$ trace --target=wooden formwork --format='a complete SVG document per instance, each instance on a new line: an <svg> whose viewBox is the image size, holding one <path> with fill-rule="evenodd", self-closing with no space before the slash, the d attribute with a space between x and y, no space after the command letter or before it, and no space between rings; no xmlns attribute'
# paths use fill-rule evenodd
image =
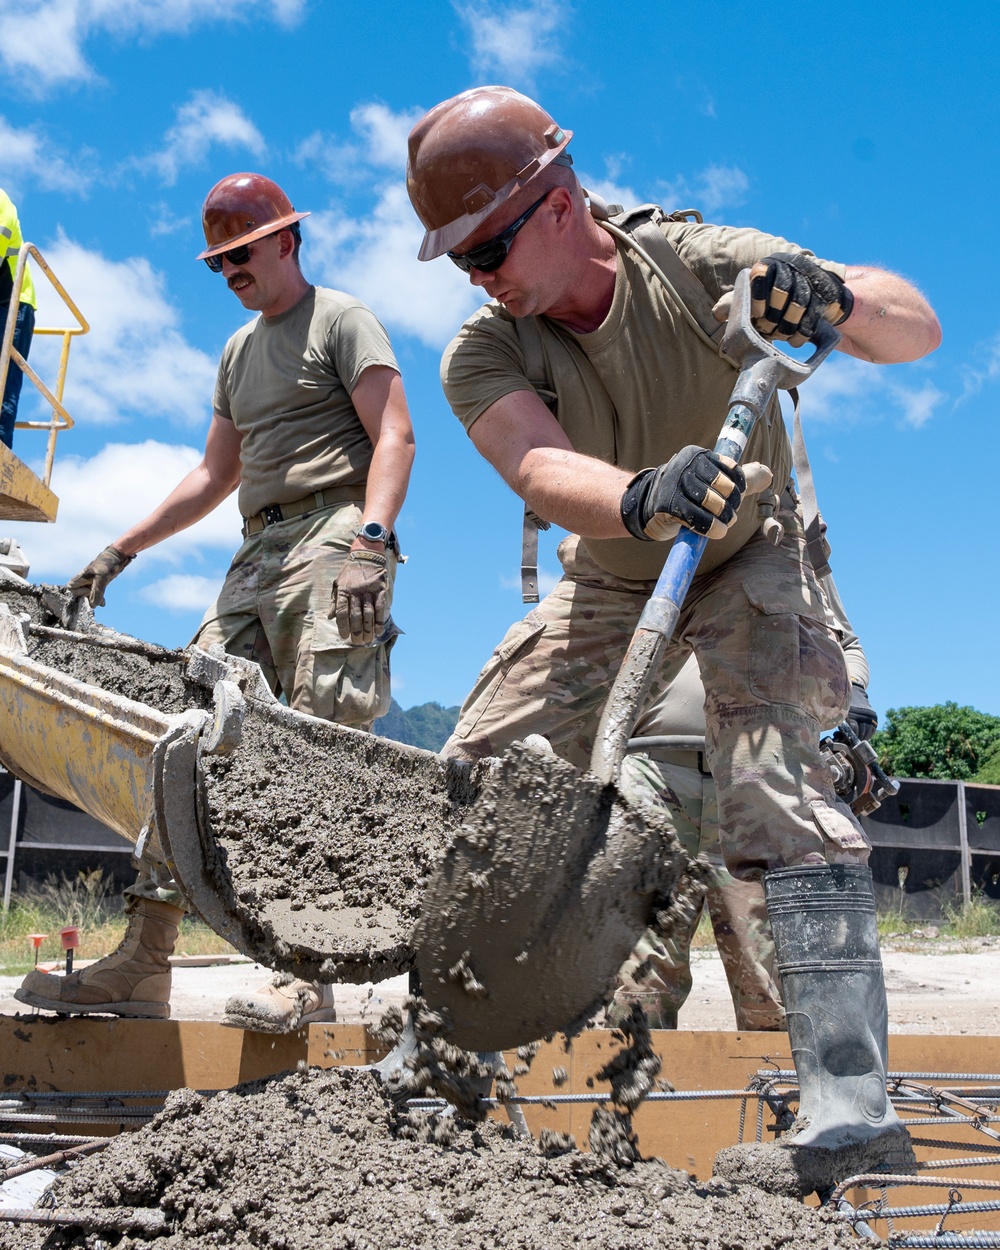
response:
<svg viewBox="0 0 1000 1250"><path fill-rule="evenodd" d="M87 1092L225 1088L306 1065L322 1067L373 1062L385 1053L363 1025L315 1024L284 1036L253 1033L204 1022L0 1016L0 1047L5 1092ZM655 1031L652 1040L662 1059L661 1077L680 1091L742 1091L761 1068L792 1068L787 1034L759 1033ZM633 1117L642 1155L656 1156L702 1180L710 1176L716 1151L739 1140L740 1098L645 1103ZM519 1094L540 1097L608 1092L609 1086L596 1075L622 1043L619 1035L600 1028L584 1032L568 1048L558 1041L541 1045L528 1073L516 1077ZM894 1035L890 1039L890 1070L927 1073L997 1073L1000 1069L1000 1039L991 1037ZM586 1149L592 1102L525 1105L523 1115L535 1136L545 1127L573 1135L581 1149ZM981 1154L988 1141L970 1125L941 1124L913 1129L915 1140L948 1138L964 1145L953 1154ZM893 1205L928 1203L939 1199L940 1193L911 1188L892 1192ZM982 1227L983 1216L950 1217L948 1230ZM748 1099L744 1135L751 1140L756 1130L757 1099ZM1000 1155L997 1165L962 1174L1000 1181ZM948 1152L917 1145L917 1159L941 1159ZM853 1205L877 1194L853 1190L849 1197ZM771 1140L772 1114L764 1111L764 1140ZM512 1072L519 1059L511 1053L505 1057Z"/></svg>

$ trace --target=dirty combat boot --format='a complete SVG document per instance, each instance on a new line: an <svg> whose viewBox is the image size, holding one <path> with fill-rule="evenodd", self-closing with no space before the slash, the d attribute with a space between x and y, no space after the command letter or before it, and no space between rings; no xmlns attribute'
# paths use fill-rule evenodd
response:
<svg viewBox="0 0 1000 1250"><path fill-rule="evenodd" d="M771 1192L798 1197L825 1190L852 1175L877 1171L912 1174L917 1167L908 1133L889 1102L885 1087L888 1024L886 999L878 941L871 871L863 865L780 868L764 876L765 894L775 940L793 1059L800 1086L799 1112L790 1130L775 1143L753 1143L726 1148L716 1156L715 1174L736 1182L751 1183Z"/></svg>
<svg viewBox="0 0 1000 1250"><path fill-rule="evenodd" d="M247 1030L275 1033L285 1033L315 1022L334 1022L336 1018L332 985L313 983L293 978L287 973L277 973L269 984L256 991L232 996L226 1003L222 1024Z"/></svg>
<svg viewBox="0 0 1000 1250"><path fill-rule="evenodd" d="M128 924L124 938L116 950L85 969L63 976L33 970L13 996L21 1003L63 1014L110 1014L125 1017L166 1019L170 1014L169 1000L171 981L169 958L176 944L179 923L185 914L184 908L142 897L131 897L126 902Z"/></svg>

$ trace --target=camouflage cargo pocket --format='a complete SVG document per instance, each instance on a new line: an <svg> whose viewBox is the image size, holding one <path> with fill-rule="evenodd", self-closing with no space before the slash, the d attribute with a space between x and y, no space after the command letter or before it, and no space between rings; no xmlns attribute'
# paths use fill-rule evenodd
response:
<svg viewBox="0 0 1000 1250"><path fill-rule="evenodd" d="M812 602L799 585L773 580L765 575L754 575L743 579L743 588L750 605L748 672L748 682L751 692L765 703L798 706L826 727L840 719L840 709L849 701L850 685L842 650L825 621L825 610L821 603Z"/></svg>
<svg viewBox="0 0 1000 1250"><path fill-rule="evenodd" d="M497 647L479 675L475 686L466 701L465 707L454 732L456 737L467 738L483 718L500 691L512 667L531 651L545 630L547 624L532 611L525 618L511 626L501 643Z"/></svg>
<svg viewBox="0 0 1000 1250"><path fill-rule="evenodd" d="M311 659L309 689L303 689L295 704L297 709L340 724L363 728L388 711L391 699L390 652L401 631L390 618L376 642L367 646L355 646L341 636L336 620L321 614L314 618L310 641Z"/></svg>

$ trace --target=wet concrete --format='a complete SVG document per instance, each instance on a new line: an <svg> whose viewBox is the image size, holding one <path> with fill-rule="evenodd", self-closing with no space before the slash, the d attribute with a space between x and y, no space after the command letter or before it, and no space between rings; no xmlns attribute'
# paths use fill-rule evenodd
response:
<svg viewBox="0 0 1000 1250"><path fill-rule="evenodd" d="M913 1148L905 1129L895 1127L865 1141L834 1148L797 1145L791 1133L778 1142L751 1142L724 1148L716 1157L715 1172L719 1176L738 1183L759 1186L772 1193L798 1198L826 1190L846 1177L879 1171L911 1176L917 1169Z"/></svg>
<svg viewBox="0 0 1000 1250"><path fill-rule="evenodd" d="M124 1207L165 1213L170 1230L161 1236L101 1234L105 1246L198 1250L221 1246L275 1250L440 1250L556 1250L577 1246L601 1250L773 1250L789 1246L826 1250L857 1244L847 1229L801 1204L721 1182L696 1185L658 1160L636 1160L623 1167L578 1151L551 1136L544 1146L517 1138L509 1126L457 1120L441 1143L430 1130L417 1140L410 1117L367 1072L332 1069L255 1082L207 1098L185 1090L170 1096L165 1112L137 1133L119 1137L101 1154L82 1162L53 1187L58 1209ZM0 1244L11 1250L95 1246L94 1234L0 1225Z"/></svg>
<svg viewBox="0 0 1000 1250"><path fill-rule="evenodd" d="M411 935L427 877L457 830L478 788L475 774L466 765L448 764L433 755L311 718L294 716L276 705L252 704L244 723L242 745L228 757L204 757L203 766L209 825L234 902L246 924L258 926L262 945L250 953L262 958L269 947L273 950L272 965L327 980L362 982L398 975L414 965Z"/></svg>
<svg viewBox="0 0 1000 1250"><path fill-rule="evenodd" d="M442 1013L458 1044L476 1050L508 1049L525 1041L580 1026L610 997L618 970L655 910L667 907L671 889L691 864L661 812L646 803L634 803L554 755L515 742L495 766L427 890L415 935L425 996L432 1007Z"/></svg>

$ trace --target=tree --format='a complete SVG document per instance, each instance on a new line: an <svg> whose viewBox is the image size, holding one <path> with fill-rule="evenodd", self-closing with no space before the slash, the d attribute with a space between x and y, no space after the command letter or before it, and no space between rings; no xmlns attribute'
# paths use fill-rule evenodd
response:
<svg viewBox="0 0 1000 1250"><path fill-rule="evenodd" d="M1000 746L1000 717L950 702L929 707L908 707L888 710L885 727L874 735L871 743L878 753L881 765L892 776L971 780L995 746Z"/></svg>
<svg viewBox="0 0 1000 1250"><path fill-rule="evenodd" d="M979 768L972 780L981 784L1000 785L1000 740L993 745L980 762Z"/></svg>

